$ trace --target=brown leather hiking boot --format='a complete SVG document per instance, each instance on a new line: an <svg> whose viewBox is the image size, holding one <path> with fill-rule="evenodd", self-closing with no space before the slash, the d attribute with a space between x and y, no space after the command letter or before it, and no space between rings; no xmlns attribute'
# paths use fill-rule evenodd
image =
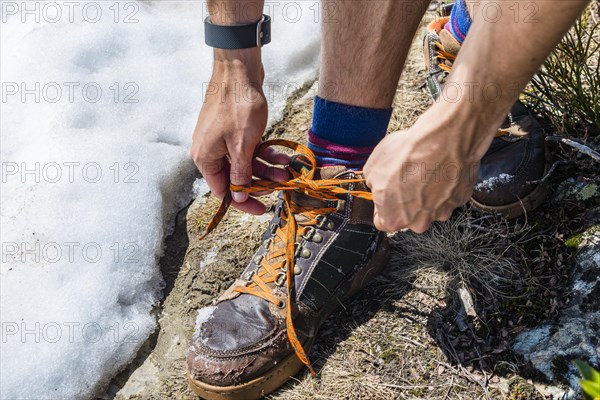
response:
<svg viewBox="0 0 600 400"><path fill-rule="evenodd" d="M500 214L507 218L514 218L534 209L542 203L548 194L548 187L545 183L535 182L541 180L547 171L549 158L547 154L543 129L521 102L517 101L493 140L489 149L481 160L479 175L471 200L472 204L479 209ZM440 95L445 81L451 70L454 61L460 49L460 44L444 26L450 19L446 16L431 23L424 39L425 65L429 73L426 82L426 87L435 101ZM450 8L446 8L444 13L449 13Z"/></svg>
<svg viewBox="0 0 600 400"><path fill-rule="evenodd" d="M284 183L256 181L252 188L239 188L248 191L270 189L283 190L273 218L259 248L240 278L211 305L199 311L196 329L186 361L189 384L194 392L205 399L257 399L279 388L305 365L313 372L307 357L321 324L341 303L361 288L386 265L389 247L387 236L374 227L371 194L356 172L340 167L316 168L307 148L284 141L270 142L291 147L306 154L312 165L303 158L295 157L288 168L294 179ZM208 228L214 227L227 210L227 198Z"/></svg>

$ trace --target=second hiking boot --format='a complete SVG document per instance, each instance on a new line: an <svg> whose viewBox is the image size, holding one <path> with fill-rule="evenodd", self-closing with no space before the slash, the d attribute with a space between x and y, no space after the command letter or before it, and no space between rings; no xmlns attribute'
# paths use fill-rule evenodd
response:
<svg viewBox="0 0 600 400"><path fill-rule="evenodd" d="M493 140L489 149L481 160L479 176L471 200L472 205L482 210L497 213L507 218L514 218L534 209L542 203L548 194L548 186L540 181L545 175L548 165L548 157L546 152L545 137L543 129L521 102L517 101ZM428 74L425 85L435 101L440 95L446 78L450 72L461 45L447 29L443 28L450 18L444 17L430 23L424 42L425 61Z"/></svg>

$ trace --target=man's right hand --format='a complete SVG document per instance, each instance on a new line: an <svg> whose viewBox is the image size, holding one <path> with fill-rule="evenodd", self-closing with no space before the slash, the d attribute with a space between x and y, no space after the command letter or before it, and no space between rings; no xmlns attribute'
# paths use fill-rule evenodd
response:
<svg viewBox="0 0 600 400"><path fill-rule="evenodd" d="M288 173L283 169L267 165L264 161L274 165L286 165L290 158L269 148L257 156L261 158L253 159L255 150L266 127L268 116L268 106L262 87L264 76L259 48L246 50L215 50L215 58L212 76L193 136L191 156L213 193L222 200L231 183L237 185L250 185L252 176L279 181L288 180ZM245 193L234 192L233 197L233 205L242 211L257 215L264 213L265 207L261 202Z"/></svg>

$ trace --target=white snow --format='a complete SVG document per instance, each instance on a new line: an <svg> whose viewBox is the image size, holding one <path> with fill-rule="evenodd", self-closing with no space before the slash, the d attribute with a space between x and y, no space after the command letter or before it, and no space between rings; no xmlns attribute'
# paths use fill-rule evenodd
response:
<svg viewBox="0 0 600 400"><path fill-rule="evenodd" d="M203 44L203 20L205 4L199 1L22 2L0 2L1 75L2 83L1 117L2 200L1 205L2 261L0 270L1 288L0 398L23 399L90 398L127 364L157 325L151 310L160 298L163 281L157 264L165 234L170 228L174 212L188 201L196 172L188 154L193 130L211 69L211 50ZM273 42L263 50L267 75L265 89L270 105L270 124L282 115L286 97L316 75L320 33L313 9L316 3L279 1L273 8ZM300 3L303 13L293 12Z"/></svg>
<svg viewBox="0 0 600 400"><path fill-rule="evenodd" d="M205 268L210 265L217 261L218 251L220 250L220 246L216 245L214 245L211 249L207 251L203 260L199 262L199 267L200 271L204 271Z"/></svg>
<svg viewBox="0 0 600 400"><path fill-rule="evenodd" d="M214 318L213 314L216 308L215 306L208 306L199 309L197 314L195 330L198 331L200 330L203 324ZM203 344L207 345L207 338L203 337L202 340Z"/></svg>
<svg viewBox="0 0 600 400"><path fill-rule="evenodd" d="M209 320L213 318L213 313L216 308L215 306L208 306L202 308L198 310L198 312L196 320L196 330L200 330L200 329L204 323L208 322Z"/></svg>
<svg viewBox="0 0 600 400"><path fill-rule="evenodd" d="M475 189L481 191L490 191L494 190L497 185L510 182L513 178L513 176L505 173L501 173L501 174L495 177L491 177L486 180L479 183L475 186Z"/></svg>
<svg viewBox="0 0 600 400"><path fill-rule="evenodd" d="M203 197L210 192L210 189L205 179L203 178L199 178L194 181L192 189L193 194L195 198L198 198Z"/></svg>

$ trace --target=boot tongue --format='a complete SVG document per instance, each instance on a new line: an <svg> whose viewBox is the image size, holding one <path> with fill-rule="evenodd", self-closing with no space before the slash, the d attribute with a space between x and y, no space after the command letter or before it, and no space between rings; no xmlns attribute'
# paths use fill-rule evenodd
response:
<svg viewBox="0 0 600 400"><path fill-rule="evenodd" d="M455 37L446 29L442 29L439 34L440 41L445 51L446 51L452 54L457 55L460 49L461 45Z"/></svg>
<svg viewBox="0 0 600 400"><path fill-rule="evenodd" d="M300 155L292 156L288 169L294 178L309 172L312 166L305 157ZM304 194L300 191L293 191L291 197L292 201L298 205L306 207L312 207L316 208L323 207L328 203L326 201L314 198ZM337 177L347 170L342 166L332 166L330 167L325 167L317 168L314 175L314 180L325 179L332 179ZM296 219L300 222L306 219L300 215L296 215Z"/></svg>
<svg viewBox="0 0 600 400"><path fill-rule="evenodd" d="M310 170L312 166L304 156L296 155L292 157L288 167L288 170L292 175L295 178L303 174L307 174Z"/></svg>
<svg viewBox="0 0 600 400"><path fill-rule="evenodd" d="M295 178L302 174L306 174L311 170L312 166L308 160L304 156L298 155L294 155L291 159L288 170L292 175ZM322 179L330 179L334 178L338 175L346 170L346 168L342 166L333 166L329 167L321 167L316 169L313 179L317 180Z"/></svg>

